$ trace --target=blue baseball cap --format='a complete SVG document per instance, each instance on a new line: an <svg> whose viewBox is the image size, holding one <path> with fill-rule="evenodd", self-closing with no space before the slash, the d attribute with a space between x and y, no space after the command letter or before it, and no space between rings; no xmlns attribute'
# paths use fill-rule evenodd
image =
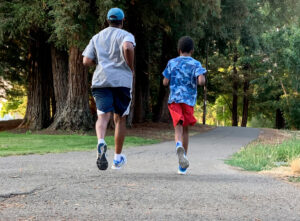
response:
<svg viewBox="0 0 300 221"><path fill-rule="evenodd" d="M107 15L107 19L110 20L123 20L124 18L124 13L122 9L118 8L112 8L108 11Z"/></svg>

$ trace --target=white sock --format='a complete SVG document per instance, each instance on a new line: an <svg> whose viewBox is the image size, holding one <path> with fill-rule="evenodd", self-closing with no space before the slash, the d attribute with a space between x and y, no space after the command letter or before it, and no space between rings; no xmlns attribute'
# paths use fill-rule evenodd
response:
<svg viewBox="0 0 300 221"><path fill-rule="evenodd" d="M105 143L106 144L104 139L98 139L98 144L103 143Z"/></svg>
<svg viewBox="0 0 300 221"><path fill-rule="evenodd" d="M115 162L116 161L120 161L121 159L121 154L116 154L115 152L114 157Z"/></svg>
<svg viewBox="0 0 300 221"><path fill-rule="evenodd" d="M182 148L182 142L181 141L177 141L176 146L177 147L181 146Z"/></svg>

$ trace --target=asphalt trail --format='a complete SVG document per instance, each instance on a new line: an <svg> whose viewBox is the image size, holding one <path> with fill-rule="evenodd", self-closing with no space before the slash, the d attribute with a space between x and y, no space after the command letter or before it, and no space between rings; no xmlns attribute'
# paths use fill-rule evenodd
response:
<svg viewBox="0 0 300 221"><path fill-rule="evenodd" d="M259 129L245 128L224 127L191 137L189 154L190 168L186 176L177 175L177 160L173 141L149 146L129 148L124 151L127 156L128 163L124 169L117 171L109 169L104 172L98 170L95 163L96 159L95 151L58 154L19 156L0 158L0 220L166 220L289 220L300 220L300 189L292 185L272 178L254 173L240 171L224 164L223 160L258 136ZM109 162L111 167L113 152L109 151Z"/></svg>

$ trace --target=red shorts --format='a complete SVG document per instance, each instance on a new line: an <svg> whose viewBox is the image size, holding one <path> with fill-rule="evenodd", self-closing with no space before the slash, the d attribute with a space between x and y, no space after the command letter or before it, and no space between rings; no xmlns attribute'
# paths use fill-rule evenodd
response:
<svg viewBox="0 0 300 221"><path fill-rule="evenodd" d="M173 122L174 128L181 120L182 122L182 126L194 125L197 121L193 114L194 114L194 108L184 103L170 103L172 104L168 104L168 106Z"/></svg>

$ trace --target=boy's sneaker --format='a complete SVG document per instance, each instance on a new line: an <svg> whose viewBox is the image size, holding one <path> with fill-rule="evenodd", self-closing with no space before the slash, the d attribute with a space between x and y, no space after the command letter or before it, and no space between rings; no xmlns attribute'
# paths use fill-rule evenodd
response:
<svg viewBox="0 0 300 221"><path fill-rule="evenodd" d="M98 170L106 170L108 167L108 162L106 158L107 145L104 143L100 143L97 148L98 150L98 154L96 163L98 168L100 169Z"/></svg>
<svg viewBox="0 0 300 221"><path fill-rule="evenodd" d="M178 155L179 165L182 167L180 168L185 168L185 169L189 167L189 162L185 154L185 151L183 147L182 146L178 146L176 149L177 155Z"/></svg>
<svg viewBox="0 0 300 221"><path fill-rule="evenodd" d="M183 175L185 175L187 172L187 168L182 168L179 164L178 170L178 174Z"/></svg>
<svg viewBox="0 0 300 221"><path fill-rule="evenodd" d="M127 160L125 156L125 155L122 154L121 157L120 161L113 160L113 164L111 168L114 169L118 169L116 170L120 169L126 164Z"/></svg>

